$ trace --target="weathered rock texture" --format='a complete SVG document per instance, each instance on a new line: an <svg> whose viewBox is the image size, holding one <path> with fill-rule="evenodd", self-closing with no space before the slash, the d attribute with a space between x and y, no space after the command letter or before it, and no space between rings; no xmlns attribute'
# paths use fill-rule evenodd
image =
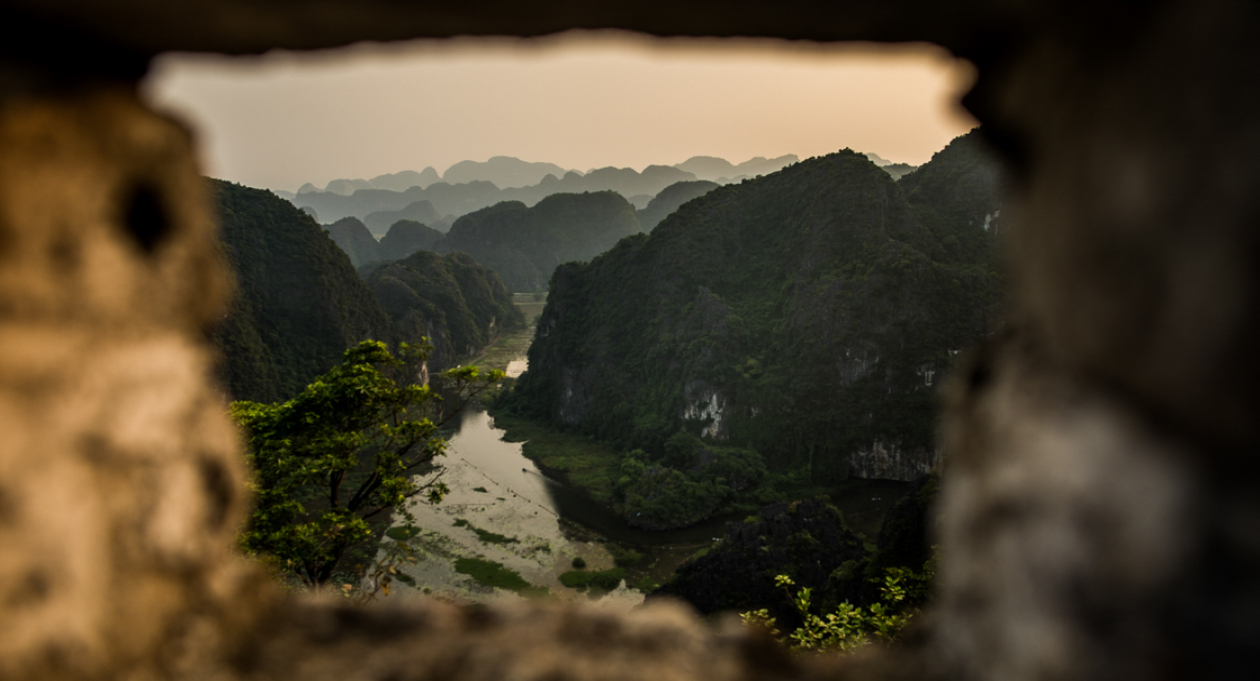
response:
<svg viewBox="0 0 1260 681"><path fill-rule="evenodd" d="M0 13L0 191L0 542L0 677L7 679L698 679L823 677L861 679L1242 679L1259 667L1260 537L1255 452L1260 450L1260 322L1256 316L1260 199L1254 160L1260 156L1260 6L1241 0L1170 0L1152 3L977 0L724 3L484 2L454 6L396 0L244 3L233 0L13 0ZM665 35L752 35L802 39L929 40L975 62L979 80L965 100L1018 179L1003 215L1014 275L1010 332L956 377L946 421L941 600L932 621L907 650L864 661L792 662L758 649L742 634L711 634L677 612L615 617L576 610L460 611L436 605L403 611L360 611L296 601L276 593L230 554L245 502L239 449L211 383L203 330L223 313L223 271L185 132L138 105L132 86L153 53L166 48L239 52L341 45L355 40L498 33L536 35L573 27L618 27Z"/></svg>
<svg viewBox="0 0 1260 681"><path fill-rule="evenodd" d="M92 87L44 98L6 101L0 111L0 233L4 245L0 253L0 423L5 435L0 452L0 539L7 548L0 554L0 677L8 679L99 677L129 669L162 670L182 637L196 630L209 637L222 636L250 606L254 577L244 570L230 550L245 507L244 470L236 434L211 383L211 354L199 333L222 314L228 288L202 181L191 158L187 132L142 108L128 87Z"/></svg>

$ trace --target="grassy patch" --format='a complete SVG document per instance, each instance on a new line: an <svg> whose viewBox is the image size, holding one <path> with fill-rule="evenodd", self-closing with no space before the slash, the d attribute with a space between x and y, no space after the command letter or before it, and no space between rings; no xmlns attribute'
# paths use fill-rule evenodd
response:
<svg viewBox="0 0 1260 681"><path fill-rule="evenodd" d="M575 589L594 588L611 591L617 588L626 575L626 571L622 568L614 568L606 571L590 571L576 570L563 573L559 579L564 586Z"/></svg>
<svg viewBox="0 0 1260 681"><path fill-rule="evenodd" d="M458 527L463 527L473 531L483 543L494 544L499 544L518 543L517 539L513 537L509 537L481 529L474 526L463 518L455 520L454 525Z"/></svg>
<svg viewBox="0 0 1260 681"><path fill-rule="evenodd" d="M537 596L550 594L546 588L533 586L523 579L518 573L505 567L497 562L473 558L460 558L455 561L455 568L458 573L469 575L478 583L486 586L508 590L527 596Z"/></svg>
<svg viewBox="0 0 1260 681"><path fill-rule="evenodd" d="M420 529L410 525L406 526L402 526L389 528L385 533L386 536L397 541L406 541L411 539L420 534Z"/></svg>
<svg viewBox="0 0 1260 681"><path fill-rule="evenodd" d="M632 588L634 588L646 594L652 592L661 586L649 576L645 576Z"/></svg>
<svg viewBox="0 0 1260 681"><path fill-rule="evenodd" d="M641 553L610 542L604 545L614 559L614 564L618 567L626 568L635 566L641 561L643 557Z"/></svg>
<svg viewBox="0 0 1260 681"><path fill-rule="evenodd" d="M495 426L506 431L503 440L509 442L523 442L523 454L547 468L563 471L569 482L584 490L596 501L611 504L613 499L614 477L620 464L620 457L617 450L610 445L580 435L556 431L538 423L506 415L495 415Z"/></svg>
<svg viewBox="0 0 1260 681"><path fill-rule="evenodd" d="M505 370L509 362L526 356L529 347L533 339L534 330L530 327L526 329L503 334L478 357L467 363L478 365L484 368Z"/></svg>
<svg viewBox="0 0 1260 681"><path fill-rule="evenodd" d="M532 294L515 293L513 296L513 303L522 313L525 317L527 325L533 326L537 319L541 315L546 303L546 293Z"/></svg>

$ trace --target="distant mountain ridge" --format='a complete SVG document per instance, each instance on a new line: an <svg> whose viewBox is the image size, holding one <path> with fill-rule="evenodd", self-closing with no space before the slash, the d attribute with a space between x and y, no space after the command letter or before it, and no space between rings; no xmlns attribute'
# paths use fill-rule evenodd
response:
<svg viewBox="0 0 1260 681"><path fill-rule="evenodd" d="M405 171L370 179L338 179L328 183L322 190L307 182L297 193L278 191L274 193L300 206L312 208L328 224L349 216L359 217L375 234L380 234L393 220L384 216L376 221L371 214L403 211L415 202L427 200L440 215L454 218L505 201L520 201L531 206L551 194L591 192L611 190L630 200L645 202L668 186L679 182L703 180L725 184L777 171L800 160L794 154L770 159L755 157L737 165L716 157L694 157L676 165L650 165L639 171L629 168L603 167L582 172L543 162L529 162L506 156L496 156L484 162L464 161L454 164L440 176L431 166L421 172ZM414 219L434 227L435 219L409 215L392 219Z"/></svg>
<svg viewBox="0 0 1260 681"><path fill-rule="evenodd" d="M442 253L467 253L478 262L495 271L511 292L545 291L555 268L564 262L589 260L611 248L622 238L640 232L641 228L633 206L615 192L604 191L575 194L553 194L530 208L519 202L504 202L459 218L435 249Z"/></svg>

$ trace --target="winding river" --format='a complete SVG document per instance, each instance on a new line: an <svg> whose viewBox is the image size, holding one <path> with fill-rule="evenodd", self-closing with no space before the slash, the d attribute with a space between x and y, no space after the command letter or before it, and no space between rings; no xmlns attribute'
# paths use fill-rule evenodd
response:
<svg viewBox="0 0 1260 681"><path fill-rule="evenodd" d="M725 535L725 523L743 518L715 517L691 527L659 532L631 528L612 510L592 500L586 493L542 469L522 454L522 444L503 441L504 432L494 426L493 418L482 407L471 405L452 423L446 455L439 460L441 478L451 490L442 504L415 501L409 507L422 534L410 542L421 560L405 568L424 592L469 601L486 601L517 597L509 592L485 586L457 568L462 558L489 561L518 574L531 585L548 588L555 597L566 599L587 597L560 584L559 576L572 568L574 560L580 556L592 570L613 568L613 558L604 544L609 541L640 551L644 556L637 570L662 583L681 562ZM837 487L831 498L852 526L874 539L880 517L906 491L907 483L888 481L851 481ZM640 592L623 588L600 600L611 607L630 607L643 600ZM509 366L510 375L525 371L525 361L515 359Z"/></svg>

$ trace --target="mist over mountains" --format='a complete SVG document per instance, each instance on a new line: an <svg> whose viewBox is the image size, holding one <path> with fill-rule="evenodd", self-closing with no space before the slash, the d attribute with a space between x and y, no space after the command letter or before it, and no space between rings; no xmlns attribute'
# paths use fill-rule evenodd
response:
<svg viewBox="0 0 1260 681"><path fill-rule="evenodd" d="M722 158L699 156L675 165L650 165L642 169L607 167L579 171L544 162L529 162L506 156L496 156L484 162L464 161L455 164L440 175L431 167L379 176L371 179L336 179L321 189L307 182L296 194L277 190L277 195L312 213L326 225L348 217L358 217L378 239L398 219L416 220L445 232L457 217L506 201L520 201L530 207L552 194L615 191L641 209L665 188L680 182L704 181L725 184L777 171L800 160L793 154L771 159L756 157L736 165Z"/></svg>

